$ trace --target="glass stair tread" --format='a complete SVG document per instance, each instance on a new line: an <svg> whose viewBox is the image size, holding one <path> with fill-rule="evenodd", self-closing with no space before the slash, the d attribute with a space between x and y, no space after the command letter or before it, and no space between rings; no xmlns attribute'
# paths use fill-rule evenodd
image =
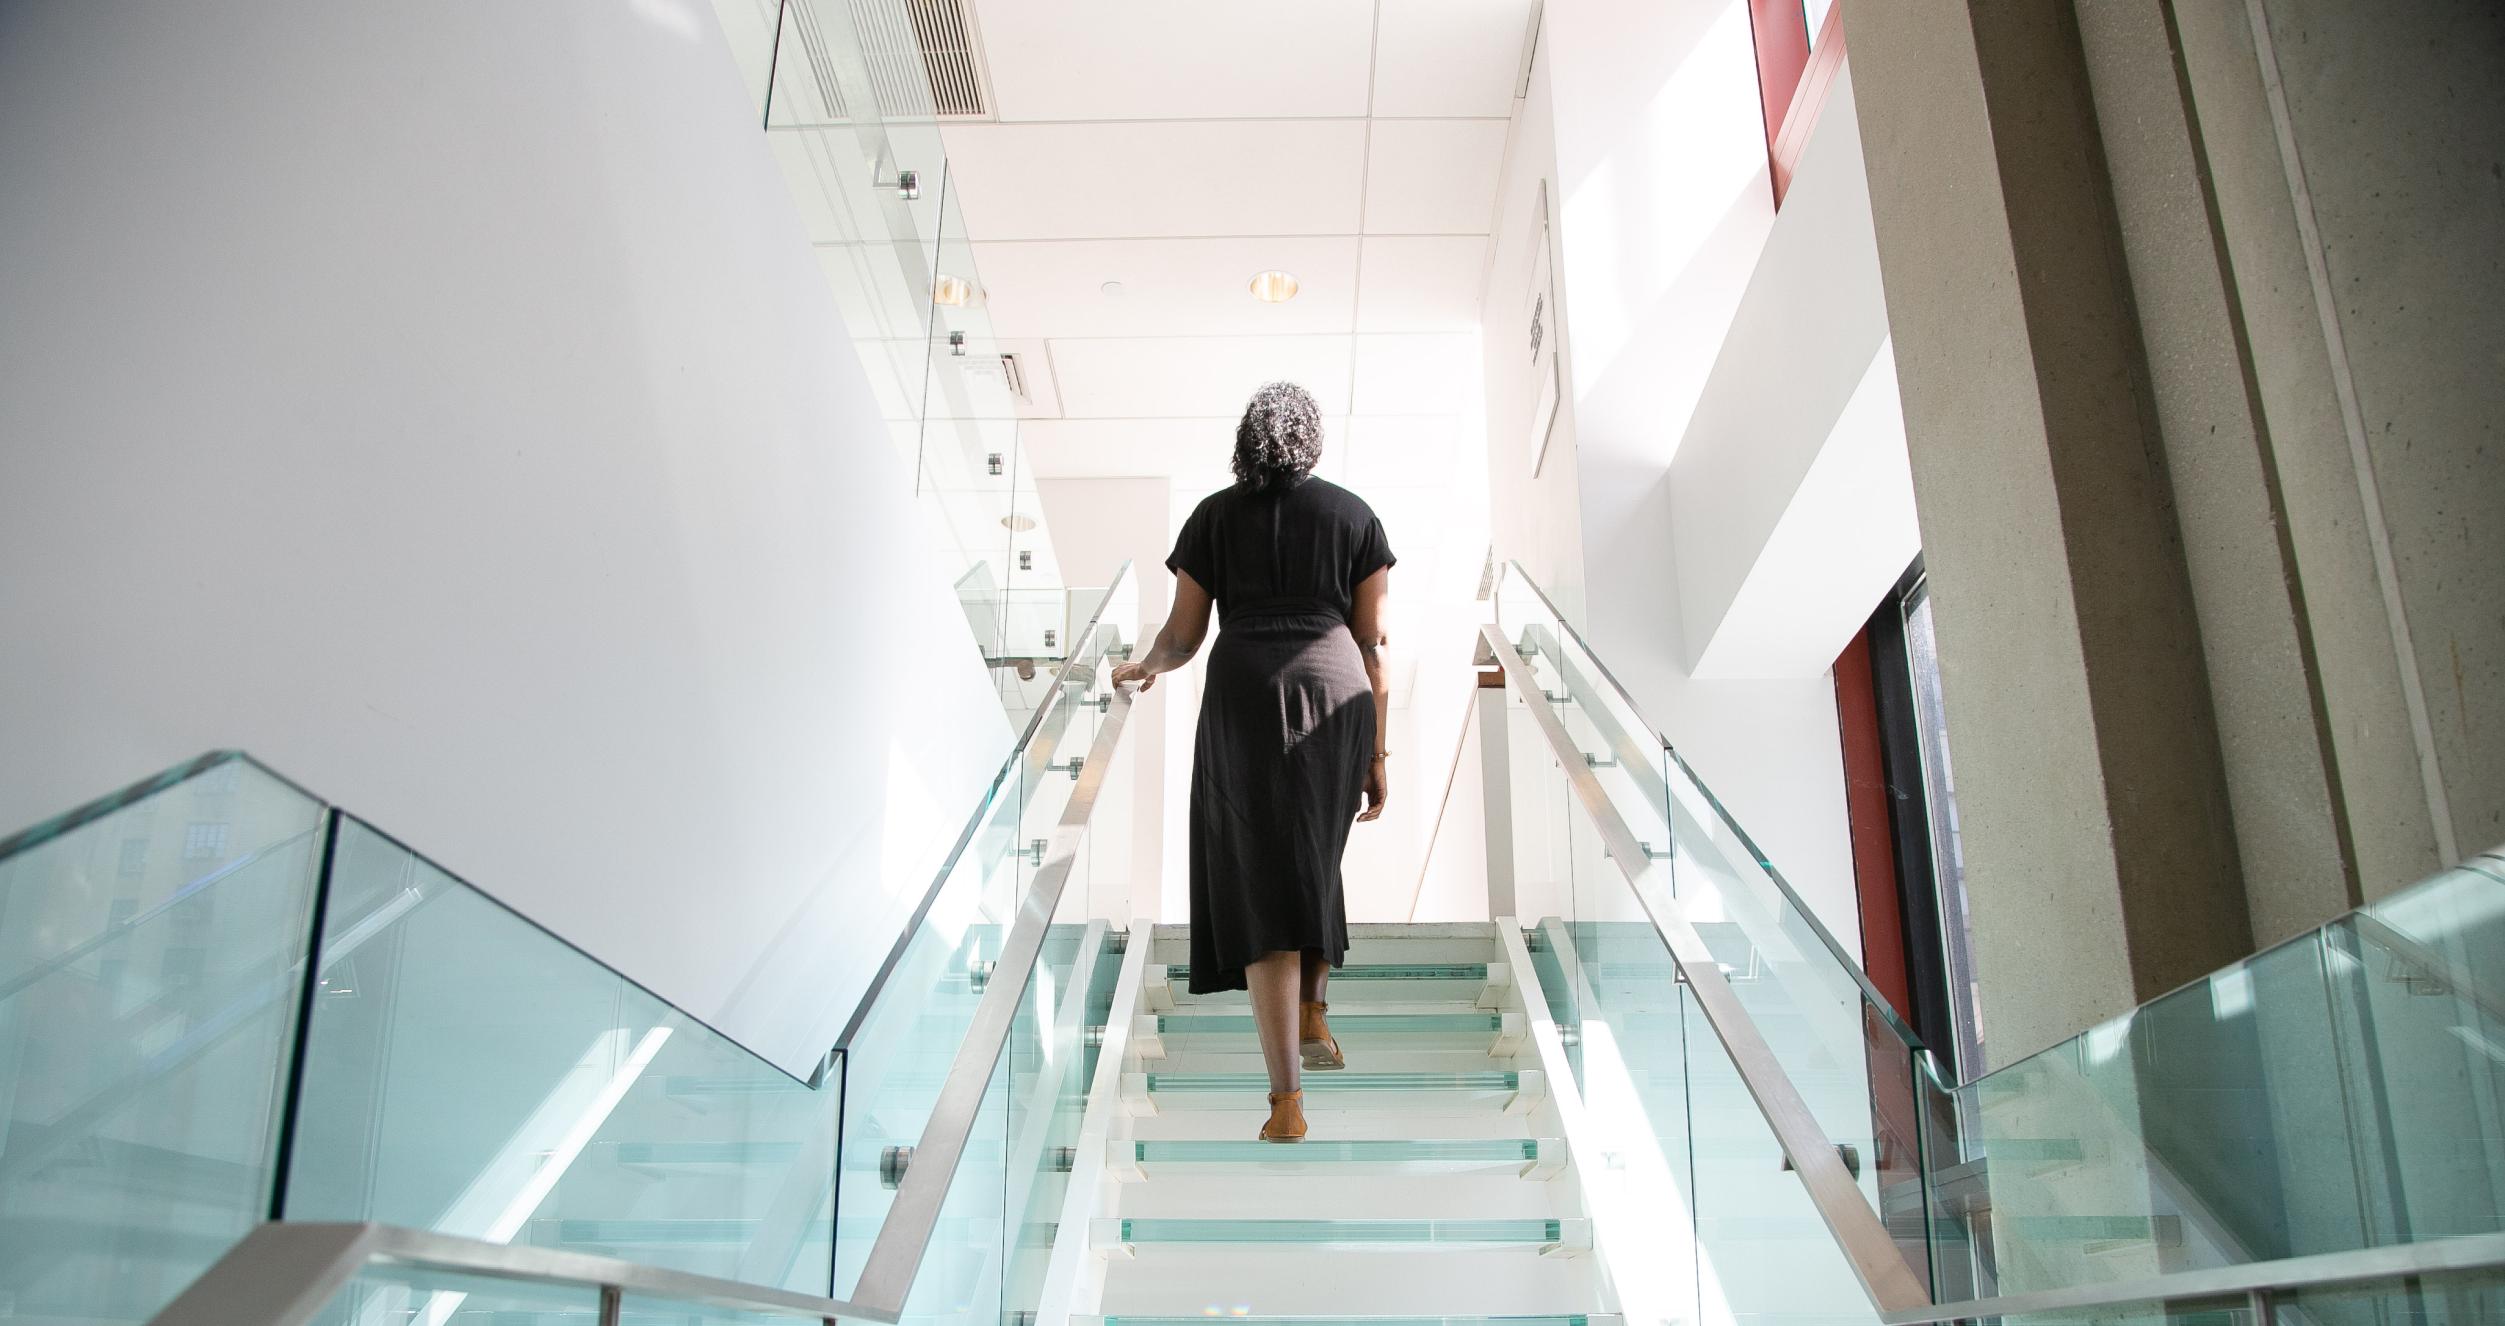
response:
<svg viewBox="0 0 2505 1326"><path fill-rule="evenodd" d="M1251 1326L1621 1326L1622 1318L1616 1314L1584 1314L1465 1315L1461 1316L1357 1316L1229 1315L1222 1320ZM1211 1316L1110 1315L1097 1318L1072 1317L1073 1326L1208 1326Z"/></svg>
<svg viewBox="0 0 2505 1326"><path fill-rule="evenodd" d="M1100 1222L1105 1237L1123 1244L1204 1245L1213 1244L1413 1246L1542 1246L1563 1243L1577 1233L1577 1221L1552 1218L1436 1219L1242 1219L1155 1217L1110 1219Z"/></svg>
<svg viewBox="0 0 2505 1326"><path fill-rule="evenodd" d="M1302 1087L1308 1095L1348 1092L1513 1091L1523 1088L1526 1073L1512 1070L1389 1072L1342 1071L1304 1073ZM1149 1093L1267 1093L1269 1080L1266 1074L1258 1072L1150 1072L1144 1075Z"/></svg>
<svg viewBox="0 0 2505 1326"><path fill-rule="evenodd" d="M1256 1140L1135 1140L1120 1144L1143 1172L1206 1167L1249 1166L1309 1168L1319 1166L1345 1166L1407 1172L1462 1172L1481 1169L1517 1170L1562 1153L1563 1142L1554 1139L1518 1138L1472 1139L1307 1140L1290 1147Z"/></svg>
<svg viewBox="0 0 2505 1326"><path fill-rule="evenodd" d="M1418 1032L1496 1032L1502 1028L1502 1014L1475 1010L1442 1012L1391 1011L1377 1012L1359 1004L1335 1007L1329 1016L1334 1034ZM1211 1033L1255 1034L1255 1019L1247 1012L1171 1012L1157 1015L1159 1032L1180 1034Z"/></svg>
<svg viewBox="0 0 2505 1326"><path fill-rule="evenodd" d="M1486 962L1459 962L1455 963L1359 963L1336 969L1330 975L1331 982L1356 981L1486 981L1490 972ZM1188 986L1191 969L1190 963L1167 964L1168 977L1176 987Z"/></svg>

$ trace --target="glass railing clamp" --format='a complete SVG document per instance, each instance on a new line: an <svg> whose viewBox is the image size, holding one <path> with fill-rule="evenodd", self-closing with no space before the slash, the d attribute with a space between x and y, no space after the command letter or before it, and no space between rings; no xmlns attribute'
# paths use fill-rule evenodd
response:
<svg viewBox="0 0 2505 1326"><path fill-rule="evenodd" d="M888 1190L895 1190L900 1186L911 1164L915 1148L908 1145L893 1145L882 1148L878 1171L881 1185Z"/></svg>
<svg viewBox="0 0 2505 1326"><path fill-rule="evenodd" d="M1858 1180L1862 1171L1861 1157L1857 1146L1850 1143L1835 1144L1835 1150L1847 1170L1854 1179ZM1783 1159L1780 1169L1784 1172L1791 1172L1795 1169L1791 1159L1787 1154Z"/></svg>

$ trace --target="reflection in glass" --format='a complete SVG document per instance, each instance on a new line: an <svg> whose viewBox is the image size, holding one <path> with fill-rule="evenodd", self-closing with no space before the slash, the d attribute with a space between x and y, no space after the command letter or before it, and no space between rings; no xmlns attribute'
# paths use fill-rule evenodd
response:
<svg viewBox="0 0 2505 1326"><path fill-rule="evenodd" d="M1913 590L1905 609L1905 642L1913 685L1915 716L1922 759L1950 999L1951 1017L1958 1042L1955 1061L1970 1075L1980 1073L1985 1062L1978 983L1951 764L1945 730L1945 710L1927 580Z"/></svg>
<svg viewBox="0 0 2505 1326"><path fill-rule="evenodd" d="M222 753L192 763L0 843L0 1231L0 1313L30 1320L143 1323L266 1214L296 1005L294 980L308 943L323 807L243 757Z"/></svg>

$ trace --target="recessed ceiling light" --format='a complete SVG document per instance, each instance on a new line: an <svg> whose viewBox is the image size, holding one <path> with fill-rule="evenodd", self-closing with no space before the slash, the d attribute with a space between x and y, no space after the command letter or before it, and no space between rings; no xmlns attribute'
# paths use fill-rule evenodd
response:
<svg viewBox="0 0 2505 1326"><path fill-rule="evenodd" d="M936 304L951 306L965 306L970 300L973 291L970 282L960 277L942 274L934 280L933 299Z"/></svg>
<svg viewBox="0 0 2505 1326"><path fill-rule="evenodd" d="M1120 297L1126 292L1122 282L1118 280L1109 280L1102 283L1100 290L1103 295L1110 297Z"/></svg>
<svg viewBox="0 0 2505 1326"><path fill-rule="evenodd" d="M1286 271L1271 270L1258 273L1250 283L1251 294L1265 302L1282 303L1295 297L1300 288L1297 278Z"/></svg>
<svg viewBox="0 0 2505 1326"><path fill-rule="evenodd" d="M1002 518L1000 522L1004 527L1014 532L1027 532L1036 528L1036 522L1029 516L1014 513Z"/></svg>

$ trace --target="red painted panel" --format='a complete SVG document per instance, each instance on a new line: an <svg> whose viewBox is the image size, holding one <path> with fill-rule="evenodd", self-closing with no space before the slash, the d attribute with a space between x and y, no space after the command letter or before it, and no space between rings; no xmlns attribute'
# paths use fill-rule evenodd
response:
<svg viewBox="0 0 2505 1326"><path fill-rule="evenodd" d="M1855 635L1833 666L1852 852L1862 933L1863 965L1873 984L1891 1002L1900 1017L1908 1017L1911 1006L1901 894L1896 873L1894 846L1867 627Z"/></svg>
<svg viewBox="0 0 2505 1326"><path fill-rule="evenodd" d="M1830 7L1821 25L1816 45L1780 120L1780 129L1770 136L1770 156L1776 204L1780 206L1821 111L1846 57L1841 15L1844 0L1839 0Z"/></svg>
<svg viewBox="0 0 2505 1326"><path fill-rule="evenodd" d="M1810 56L1809 36L1802 0L1749 0L1749 9L1761 94L1761 101L1770 158Z"/></svg>

